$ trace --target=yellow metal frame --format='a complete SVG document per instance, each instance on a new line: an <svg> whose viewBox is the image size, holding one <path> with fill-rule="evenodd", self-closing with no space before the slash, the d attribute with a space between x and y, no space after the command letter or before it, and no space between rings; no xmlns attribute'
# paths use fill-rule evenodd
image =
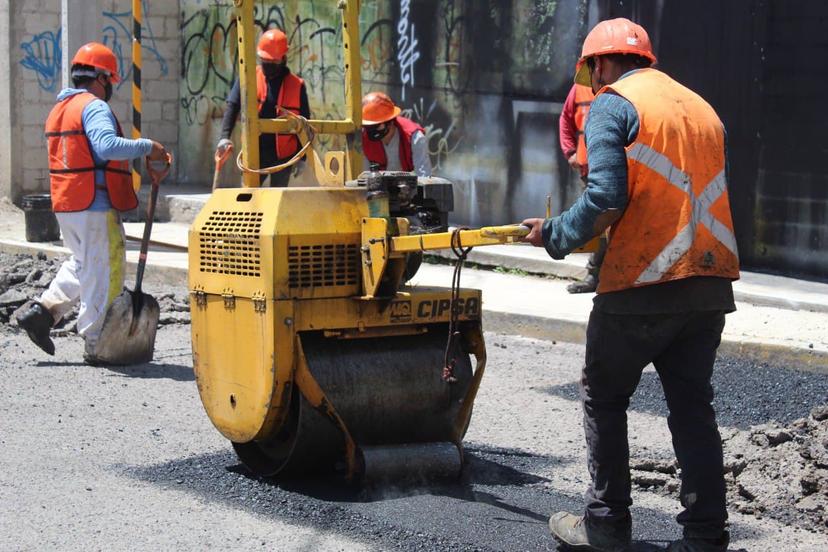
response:
<svg viewBox="0 0 828 552"><path fill-rule="evenodd" d="M362 156L357 148L357 133L361 131L361 66L359 32L359 0L339 0L338 6L342 12L342 24L346 118L342 120L308 120L317 134L345 135L347 148L342 157L337 157L337 161L346 165L340 168L342 177L336 179L339 183L356 178L362 167ZM242 159L245 166L256 169L260 168L259 136L263 133L300 134L300 129L296 121L283 118L271 119L259 119L256 86L256 28L254 18L255 0L235 0L239 47L239 72L242 107ZM318 171L330 169L332 157L328 156L321 163L314 151L312 166L322 185L332 185L332 177L325 177ZM259 187L259 175L245 171L242 184L246 187Z"/></svg>

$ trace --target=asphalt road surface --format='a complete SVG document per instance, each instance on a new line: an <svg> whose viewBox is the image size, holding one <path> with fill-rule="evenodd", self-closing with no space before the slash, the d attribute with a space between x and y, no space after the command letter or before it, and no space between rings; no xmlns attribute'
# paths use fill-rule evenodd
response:
<svg viewBox="0 0 828 552"><path fill-rule="evenodd" d="M273 481L254 478L236 459L229 444L214 429L202 409L193 377L188 325L173 325L159 329L155 363L123 370L81 365L82 344L77 336L57 338L57 357L46 357L15 329L0 329L0 550L200 550L222 548L239 550L557 550L546 525L549 514L562 509L580 511L587 478L577 383L584 347L488 333L489 364L466 440L467 467L457 484L410 488L352 489L336 478L312 481ZM805 415L828 397L828 376L764 367L731 359L719 362L716 375L721 423L725 431L745 431L750 425L775 420L786 422ZM663 397L655 372L647 371L629 411L632 457L671 458ZM732 550L825 550L828 536L770 519L732 513ZM673 519L680 509L674 497L638 488L634 489L634 551L659 550L680 533Z"/></svg>

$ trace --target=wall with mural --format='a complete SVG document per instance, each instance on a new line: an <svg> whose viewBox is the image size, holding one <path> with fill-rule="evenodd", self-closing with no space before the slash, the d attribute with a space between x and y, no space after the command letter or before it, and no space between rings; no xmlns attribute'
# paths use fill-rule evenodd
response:
<svg viewBox="0 0 828 552"><path fill-rule="evenodd" d="M20 83L19 93L12 98L12 113L16 113L12 135L20 155L15 157L13 194L16 198L24 193L48 190L47 154L43 126L62 86L61 77L62 58L75 52L61 52L60 1L52 0L46 2L11 2L11 42L12 80ZM179 104L178 98L180 29L178 18L179 8L177 0L163 1L142 0L145 14L143 33L143 67L142 76L145 99L143 106L143 134L162 142L176 152L178 139ZM88 41L97 40L109 46L117 56L121 81L116 88L111 105L124 126L125 133L130 134L132 64L131 60L132 28L131 0L98 0L101 28L97 36L89 36Z"/></svg>
<svg viewBox="0 0 828 552"><path fill-rule="evenodd" d="M506 222L537 214L547 194L552 194L557 209L575 198L580 189L559 151L557 118L571 82L572 70L586 26L587 1L521 0L506 3L495 0L363 0L360 16L363 91L385 90L395 98L409 116L425 127L435 172L456 182L456 221L469 224ZM218 139L225 98L237 76L236 30L231 0L181 0L182 79L180 85L180 180L206 186L211 181L212 152ZM336 118L344 115L340 23L336 2L259 0L256 4L257 27L285 29L290 41L288 65L307 82L313 117Z"/></svg>

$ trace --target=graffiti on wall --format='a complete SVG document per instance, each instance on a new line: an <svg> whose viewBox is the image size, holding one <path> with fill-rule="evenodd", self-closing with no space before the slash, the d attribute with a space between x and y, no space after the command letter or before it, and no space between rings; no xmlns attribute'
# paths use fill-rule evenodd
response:
<svg viewBox="0 0 828 552"><path fill-rule="evenodd" d="M35 74L39 85L41 89L54 92L60 79L62 62L61 55L61 32L58 28L56 32L48 31L33 35L30 39L19 44L24 54L20 62L21 66Z"/></svg>
<svg viewBox="0 0 828 552"><path fill-rule="evenodd" d="M571 69L577 56L586 11L584 2L561 3L554 0L517 0L508 4L497 0L362 0L360 15L363 94L377 89L389 93L402 108L404 114L424 127L434 170L454 180L457 221L502 222L511 217L532 213L538 196L557 192L559 204L571 200L568 170L557 145L557 114L571 84ZM182 20L181 143L192 150L184 152L187 174L197 182L210 182L210 162L227 96L237 76L237 37L231 0L181 0ZM257 0L255 15L258 29L279 28L289 37L288 66L306 81L313 118L341 118L345 112L340 14L334 2Z"/></svg>
<svg viewBox="0 0 828 552"><path fill-rule="evenodd" d="M132 21L132 11L112 12L103 10L102 14L104 21L102 42L110 48L117 57L119 75L121 79L115 88L119 88L132 79L132 35L131 31ZM168 63L158 50L155 33L149 20L148 0L142 0L144 18L141 34L144 68L150 63L158 63L161 76L166 76L168 72Z"/></svg>
<svg viewBox="0 0 828 552"><path fill-rule="evenodd" d="M23 55L20 63L23 68L35 73L41 90L55 93L60 81L62 64L61 28L55 30L38 33L20 44ZM121 79L115 88L119 88L132 79L132 59L131 55L132 39L131 27L132 23L131 11L116 12L102 11L104 25L102 29L102 43L108 46L117 57L119 75ZM168 75L168 62L158 51L155 34L149 21L145 18L142 33L142 47L145 57L144 62L145 68L148 63L158 63L161 76ZM149 15L148 0L143 0L144 15Z"/></svg>
<svg viewBox="0 0 828 552"><path fill-rule="evenodd" d="M416 85L415 78L415 63L420 58L419 45L417 38L415 25L412 20L411 5L411 0L400 0L400 13L397 28L398 37L397 42L397 53L396 57L399 68L399 75L401 86L401 97L402 101L406 101L406 89Z"/></svg>

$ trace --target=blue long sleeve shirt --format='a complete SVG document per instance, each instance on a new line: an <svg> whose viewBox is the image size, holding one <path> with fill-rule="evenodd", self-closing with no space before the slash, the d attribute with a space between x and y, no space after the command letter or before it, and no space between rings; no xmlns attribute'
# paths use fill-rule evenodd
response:
<svg viewBox="0 0 828 552"><path fill-rule="evenodd" d="M554 259L562 259L573 250L587 243L594 235L593 227L598 216L609 210L623 211L627 204L627 162L625 148L636 139L639 128L639 120L636 110L627 99L612 93L604 93L595 98L591 105L585 128L585 136L589 166L586 189L570 209L559 216L547 219L542 228L543 241L548 252ZM628 72L623 78L634 72Z"/></svg>
<svg viewBox="0 0 828 552"><path fill-rule="evenodd" d="M82 123L90 145L93 158L96 165L104 166L108 161L119 160L129 160L149 155L152 148L152 141L147 139L133 140L118 136L116 118L108 104L100 99L95 99L86 106L82 114ZM105 174L103 170L95 170L96 191L94 200L88 210L101 211L111 209L111 204L107 192L98 186L105 186ZM69 97L87 91L83 89L66 88L58 95L57 100L62 101Z"/></svg>

